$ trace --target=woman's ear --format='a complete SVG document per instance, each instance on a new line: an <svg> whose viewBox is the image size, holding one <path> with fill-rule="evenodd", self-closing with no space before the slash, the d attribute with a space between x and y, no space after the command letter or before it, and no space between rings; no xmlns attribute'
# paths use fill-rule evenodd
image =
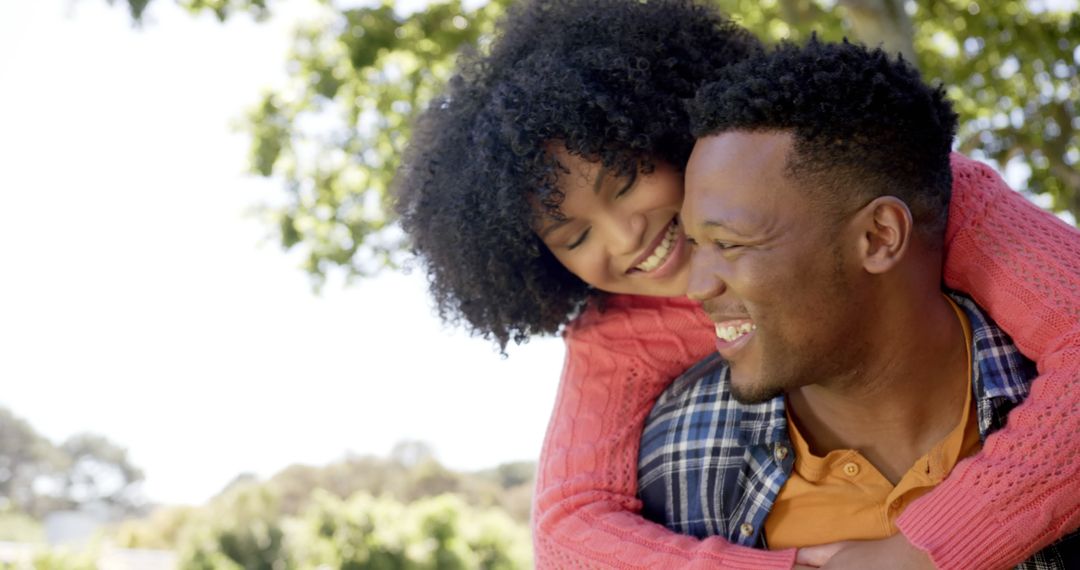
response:
<svg viewBox="0 0 1080 570"><path fill-rule="evenodd" d="M856 215L856 222L859 226L859 240L858 249L864 269L871 274L882 274L892 269L906 254L913 236L913 218L907 205L901 200L893 196L882 196L875 199L861 209Z"/></svg>

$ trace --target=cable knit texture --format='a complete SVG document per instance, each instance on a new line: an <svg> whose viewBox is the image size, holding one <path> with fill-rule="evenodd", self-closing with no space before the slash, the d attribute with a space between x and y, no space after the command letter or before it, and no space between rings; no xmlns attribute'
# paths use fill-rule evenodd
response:
<svg viewBox="0 0 1080 570"><path fill-rule="evenodd" d="M1007 426L988 439L982 453L959 464L945 483L907 508L897 524L913 543L928 551L939 568L995 568L1015 565L1063 533L1080 525L1080 409L1076 389L1080 375L1080 232L1043 212L1008 187L990 167L953 154L954 189L946 240L945 284L970 294L1039 366L1040 374L1027 401L1010 414ZM636 470L643 423L657 397L678 374L713 351L713 325L692 301L614 295L603 313L591 308L568 327L566 363L540 461L533 512L536 568L678 568L787 569L793 567L795 550L764 551L733 545L718 536L702 540L677 534L640 517Z"/></svg>

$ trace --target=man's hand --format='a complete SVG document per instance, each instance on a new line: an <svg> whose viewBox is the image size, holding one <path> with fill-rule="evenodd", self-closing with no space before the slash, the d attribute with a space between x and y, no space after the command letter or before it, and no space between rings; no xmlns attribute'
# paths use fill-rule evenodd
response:
<svg viewBox="0 0 1080 570"><path fill-rule="evenodd" d="M825 570L937 570L928 554L914 546L902 534L899 533L887 539L868 541L846 541L798 549L796 564L821 568Z"/></svg>

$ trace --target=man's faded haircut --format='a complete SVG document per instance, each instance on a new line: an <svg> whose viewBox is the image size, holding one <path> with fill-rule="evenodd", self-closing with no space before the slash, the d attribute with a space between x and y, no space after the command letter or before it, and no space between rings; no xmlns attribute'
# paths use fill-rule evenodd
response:
<svg viewBox="0 0 1080 570"><path fill-rule="evenodd" d="M849 43L824 43L814 37L804 45L785 43L771 51L725 69L716 80L702 87L688 106L694 136L699 138L734 131L784 131L794 133L793 151L788 158L787 175L811 190L837 218L880 196L891 195L903 200L910 208L918 230L933 247L942 245L952 184L950 153L958 119L940 86L932 87L923 82L918 71L901 57L895 59L882 50Z"/></svg>

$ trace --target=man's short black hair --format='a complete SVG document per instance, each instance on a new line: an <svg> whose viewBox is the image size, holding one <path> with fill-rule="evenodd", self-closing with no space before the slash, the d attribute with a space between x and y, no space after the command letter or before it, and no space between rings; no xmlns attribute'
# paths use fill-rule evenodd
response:
<svg viewBox="0 0 1080 570"><path fill-rule="evenodd" d="M933 247L942 244L951 188L950 154L957 118L941 87L929 87L903 58L893 58L879 48L871 50L848 42L826 44L814 37L806 45L783 44L769 52L727 68L712 82L702 88L689 105L693 134L699 138L731 131L792 131L795 146L788 160L787 175L815 193L834 214L848 213L878 196L892 195L904 201L911 210L917 229Z"/></svg>
<svg viewBox="0 0 1080 570"><path fill-rule="evenodd" d="M557 210L561 198L556 179L565 172L551 153L552 145L565 145L571 154L602 163L609 171L627 174L661 160L683 169L694 144L684 103L723 67L762 51L758 40L711 7L694 0L532 0L511 7L488 54L464 56L444 95L435 99L417 123L396 182L396 209L415 252L422 259L441 318L453 322L466 322L474 332L504 345L511 340L519 342L536 333L555 333L580 309L591 293L587 285L564 268L534 234L531 199Z"/></svg>

